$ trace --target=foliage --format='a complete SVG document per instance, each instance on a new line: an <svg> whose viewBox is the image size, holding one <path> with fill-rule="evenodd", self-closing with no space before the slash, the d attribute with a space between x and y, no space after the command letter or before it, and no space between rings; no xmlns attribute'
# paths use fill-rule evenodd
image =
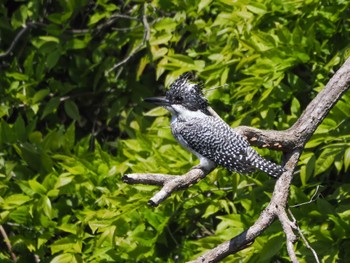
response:
<svg viewBox="0 0 350 263"><path fill-rule="evenodd" d="M141 98L160 93L159 82L167 85L182 73L192 70L206 85L205 93L215 110L233 126L244 124L267 129L284 129L290 127L313 97L325 84L347 56L350 42L349 2L340 0L279 1L275 0L217 1L204 0L142 1L75 0L69 1L5 1L0 2L0 95L0 222L6 231L19 262L33 262L35 255L43 262L184 262L232 237L251 225L269 200L274 184L266 175L258 173L251 176L232 175L221 169L216 170L200 183L185 191L180 191L155 210L146 205L156 188L149 186L125 185L120 178L127 172L159 172L179 174L187 170L195 162L194 158L174 141L168 128L168 117L162 108L151 109L141 103ZM350 215L350 184L349 175L350 157L350 96L348 92L331 112L308 143L297 169L289 203L304 234L324 262L343 261L349 257ZM247 249L229 257L227 261L255 262L288 261L281 225L275 223ZM295 246L303 262L312 262L313 255L300 240ZM9 251L0 249L0 262L11 262ZM259 151L278 161L280 153ZM17 41L16 37L25 24L28 28ZM1 238L0 245L5 248L5 241ZM13 43L10 54L4 55Z"/></svg>

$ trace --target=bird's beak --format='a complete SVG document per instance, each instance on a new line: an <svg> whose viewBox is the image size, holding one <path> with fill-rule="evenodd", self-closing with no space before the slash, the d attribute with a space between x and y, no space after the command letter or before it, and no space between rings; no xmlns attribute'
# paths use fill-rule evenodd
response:
<svg viewBox="0 0 350 263"><path fill-rule="evenodd" d="M170 105L170 103L168 99L165 98L167 97L152 97L148 98L145 98L144 101L147 102L152 103L159 106L166 106Z"/></svg>

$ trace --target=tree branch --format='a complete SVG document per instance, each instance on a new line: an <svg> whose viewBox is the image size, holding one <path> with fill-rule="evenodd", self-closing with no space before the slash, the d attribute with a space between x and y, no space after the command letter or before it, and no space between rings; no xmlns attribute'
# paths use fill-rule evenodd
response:
<svg viewBox="0 0 350 263"><path fill-rule="evenodd" d="M258 219L250 228L239 235L207 252L192 262L217 262L227 256L243 249L253 243L255 239L269 227L277 217L278 218L286 235L287 243L287 250L292 262L298 262L293 246L296 240L296 236L293 230L297 230L295 220L291 221L288 217L286 212L290 186L293 178L293 172L296 167L304 146L335 104L348 89L350 84L350 58L348 58L343 65L334 75L323 89L310 103L300 117L292 127L284 131L265 131L254 128L242 126L234 129L246 137L252 145L278 150L284 150L284 155L285 163L284 167L286 170L276 182L271 200L267 207L262 211ZM164 185L162 190L149 200L151 205L157 205L167 197L174 191L187 187L204 177L207 173L200 173L199 169L194 169L183 176L187 179L180 180L178 174L173 180L169 179L169 175L161 175L158 183L155 175L146 174L128 175L123 179L127 182L138 183L148 183ZM165 190L164 188L170 180L173 184ZM210 107L210 111L213 116L219 117ZM152 203L155 198L157 203ZM163 196L159 199L157 195ZM187 178L193 176L193 179ZM158 194L163 191L163 194Z"/></svg>
<svg viewBox="0 0 350 263"><path fill-rule="evenodd" d="M1 53L0 54L0 59L4 58L10 55L17 43L24 34L26 32L33 26L35 25L35 23L29 22L27 24L23 25L23 27L17 34L11 43L9 47L5 52Z"/></svg>
<svg viewBox="0 0 350 263"><path fill-rule="evenodd" d="M296 222L297 222L295 218L290 209L288 209L288 212L293 221L295 228L299 234L303 241L305 245L312 253L315 259L316 263L318 263L320 262L318 256L316 252L311 246L306 239L301 230L298 226Z"/></svg>
<svg viewBox="0 0 350 263"><path fill-rule="evenodd" d="M295 225L294 222L290 221L287 215L285 208L281 209L277 212L277 214L278 218L281 223L283 230L286 235L286 244L288 253L291 260L294 263L298 262L298 260L295 252L293 246L296 241L297 241L297 237L293 231L295 229Z"/></svg>
<svg viewBox="0 0 350 263"><path fill-rule="evenodd" d="M9 239L7 234L5 230L1 224L0 226L0 232L3 238L9 252L13 261L13 262L17 262L17 258L12 249L12 246Z"/></svg>
<svg viewBox="0 0 350 263"><path fill-rule="evenodd" d="M93 29L89 28L73 29L69 29L65 31L72 34L86 34L90 32L99 32L102 30L111 26L117 21L120 19L136 20L140 20L136 17L134 17L122 14L121 14L116 13L111 16L110 16L108 20L107 20L101 24L97 25L97 27ZM126 31L134 29L142 26L143 25L138 25L133 27L119 28L113 28L113 30L120 31Z"/></svg>
<svg viewBox="0 0 350 263"><path fill-rule="evenodd" d="M163 185L162 189L158 192L149 200L148 204L154 207L158 205L173 193L174 191L187 188L192 185L198 182L213 170L206 170L200 167L194 166L190 171L183 175L177 175L155 174L141 174L137 173L133 174L127 174L123 176L123 181L130 184L140 184L138 183L153 185Z"/></svg>
<svg viewBox="0 0 350 263"><path fill-rule="evenodd" d="M114 65L113 66L113 67L108 70L107 73L108 74L116 69L122 65L126 63L138 52L142 49L149 40L150 36L150 27L147 18L146 9L147 11L147 5L145 4L142 18L142 22L144 27L144 33L142 42L133 50L132 50L128 56L127 56L122 60Z"/></svg>
<svg viewBox="0 0 350 263"><path fill-rule="evenodd" d="M245 126L241 126L234 128L234 130L244 136L248 140L251 145L261 148L265 148L287 152L291 151L298 146L296 143L298 139L292 132L288 130L284 131L268 130L261 130L256 128Z"/></svg>

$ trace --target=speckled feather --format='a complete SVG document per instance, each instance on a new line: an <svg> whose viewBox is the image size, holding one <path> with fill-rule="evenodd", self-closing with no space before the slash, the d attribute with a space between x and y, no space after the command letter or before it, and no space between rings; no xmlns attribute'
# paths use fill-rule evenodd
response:
<svg viewBox="0 0 350 263"><path fill-rule="evenodd" d="M171 125L173 134L176 139L185 141L186 143L185 147L191 149L219 165L224 167L230 171L235 171L244 174L253 172L256 168L268 173L269 174L274 177L279 176L283 171L282 167L261 157L249 144L245 138L236 132L224 122L212 116L208 116L204 118L193 118L191 122L178 120Z"/></svg>
<svg viewBox="0 0 350 263"><path fill-rule="evenodd" d="M171 102L175 104L180 104L188 109L193 111L200 110L206 114L210 115L207 109L208 105L209 105L207 99L205 98L199 85L195 83L191 83L189 80L190 74L183 74L171 84L170 89L166 93L166 98Z"/></svg>
<svg viewBox="0 0 350 263"><path fill-rule="evenodd" d="M284 170L281 166L274 163L263 158L251 147L246 139L238 133L222 120L211 115L207 109L209 105L198 84L192 83L188 80L189 75L182 75L172 84L166 95L169 105L165 106L172 114L171 128L174 136L184 147L195 154L204 163L209 163L205 160L208 160L231 171L236 171L243 174L250 173L257 169L259 169L274 177L278 177Z"/></svg>

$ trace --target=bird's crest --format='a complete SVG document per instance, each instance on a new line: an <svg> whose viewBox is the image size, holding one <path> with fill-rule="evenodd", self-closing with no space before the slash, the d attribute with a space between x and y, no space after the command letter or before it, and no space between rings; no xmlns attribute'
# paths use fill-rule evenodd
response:
<svg viewBox="0 0 350 263"><path fill-rule="evenodd" d="M185 73L180 76L170 85L170 89L166 93L166 97L171 103L176 104L180 104L184 106L190 110L200 110L207 114L208 101L204 96L202 90L202 86L204 86L194 82L190 80L193 78L191 73Z"/></svg>

